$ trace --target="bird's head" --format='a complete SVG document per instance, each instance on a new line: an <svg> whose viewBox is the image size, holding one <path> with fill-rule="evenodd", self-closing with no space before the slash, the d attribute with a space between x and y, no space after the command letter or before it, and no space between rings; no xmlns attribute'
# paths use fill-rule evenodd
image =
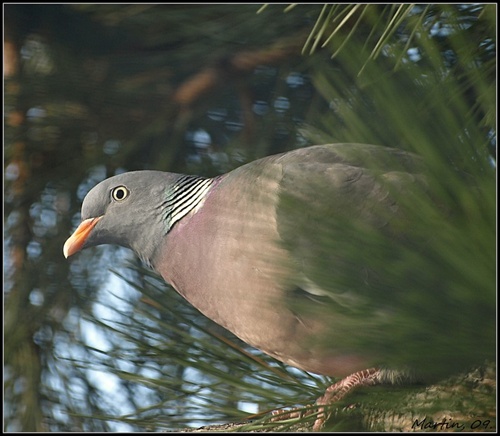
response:
<svg viewBox="0 0 500 436"><path fill-rule="evenodd" d="M162 237L168 232L170 226L167 218L171 208L167 200L173 194L177 181L184 176L157 171L136 171L118 175L107 179L95 186L86 196L83 202L81 212L82 222L65 243L63 250L64 256L68 257L85 248L105 244L115 244L133 249L143 260L150 262Z"/></svg>

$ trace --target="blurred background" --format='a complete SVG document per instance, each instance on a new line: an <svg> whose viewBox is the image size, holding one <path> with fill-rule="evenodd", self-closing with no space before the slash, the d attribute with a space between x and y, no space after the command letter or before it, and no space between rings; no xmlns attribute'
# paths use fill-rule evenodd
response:
<svg viewBox="0 0 500 436"><path fill-rule="evenodd" d="M80 221L79 210L84 196L97 182L123 171L149 169L214 176L259 157L317 143L364 142L410 150L424 156L441 201L455 212L440 240L437 233L435 251L439 256L418 267L433 269L450 289L460 287L458 301L478 306L468 325L474 332L464 349L476 338L475 358L494 357L495 308L496 164L496 5L218 5L78 4L42 5L4 4L4 431L159 431L243 418L251 413L315 400L329 380L286 367L250 348L197 313L151 272L143 268L130 251L108 246L84 251L68 261L62 256L62 244ZM439 317L447 308L433 307Z"/></svg>

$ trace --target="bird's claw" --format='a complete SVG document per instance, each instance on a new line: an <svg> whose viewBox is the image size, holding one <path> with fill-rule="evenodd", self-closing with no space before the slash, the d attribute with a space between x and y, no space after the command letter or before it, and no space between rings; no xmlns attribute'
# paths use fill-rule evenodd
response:
<svg viewBox="0 0 500 436"><path fill-rule="evenodd" d="M328 387L325 391L324 395L317 399L314 405L307 406L303 408L292 409L287 411L281 409L273 411L271 421L275 422L290 419L294 419L313 415L317 415L313 426L313 431L321 431L324 425L330 417L331 412L327 412L328 406L340 400L352 390L359 386L366 386L376 384L380 382L379 377L380 370L376 368L369 369L357 372Z"/></svg>

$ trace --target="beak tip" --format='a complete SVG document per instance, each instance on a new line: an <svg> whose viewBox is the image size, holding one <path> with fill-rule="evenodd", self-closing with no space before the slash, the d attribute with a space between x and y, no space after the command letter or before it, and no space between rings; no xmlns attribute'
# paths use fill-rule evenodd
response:
<svg viewBox="0 0 500 436"><path fill-rule="evenodd" d="M66 259L70 256L81 250L86 241L90 234L90 233L97 223L102 217L96 217L87 219L82 222L71 236L66 241L63 247L63 254Z"/></svg>
<svg viewBox="0 0 500 436"><path fill-rule="evenodd" d="M63 254L66 259L74 253L72 253L70 252L70 248L71 248L69 243L68 243L70 239L68 239L65 243L63 247Z"/></svg>

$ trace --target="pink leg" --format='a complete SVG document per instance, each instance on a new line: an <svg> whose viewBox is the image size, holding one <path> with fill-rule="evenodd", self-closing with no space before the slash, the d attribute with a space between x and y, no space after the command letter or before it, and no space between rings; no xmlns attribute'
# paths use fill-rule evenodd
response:
<svg viewBox="0 0 500 436"><path fill-rule="evenodd" d="M326 406L331 404L340 400L357 387L384 384L395 385L415 380L411 372L401 370L397 371L384 369L371 368L365 370L359 371L352 374L327 388L323 396L317 399L315 406L305 411L292 410L288 412L278 411L273 412L274 417L270 420L279 421L286 419L297 418L301 416L308 416L317 413L317 417L313 426L313 431L320 431L329 417L325 412Z"/></svg>
<svg viewBox="0 0 500 436"><path fill-rule="evenodd" d="M319 406L325 406L333 403L341 399L356 387L363 386L368 386L375 385L382 382L382 372L376 368L372 368L360 371L359 371L350 375L327 388L324 395L317 399L315 404ZM328 417L325 413L325 407L319 407L318 410L319 413L313 427L313 431L320 431Z"/></svg>

